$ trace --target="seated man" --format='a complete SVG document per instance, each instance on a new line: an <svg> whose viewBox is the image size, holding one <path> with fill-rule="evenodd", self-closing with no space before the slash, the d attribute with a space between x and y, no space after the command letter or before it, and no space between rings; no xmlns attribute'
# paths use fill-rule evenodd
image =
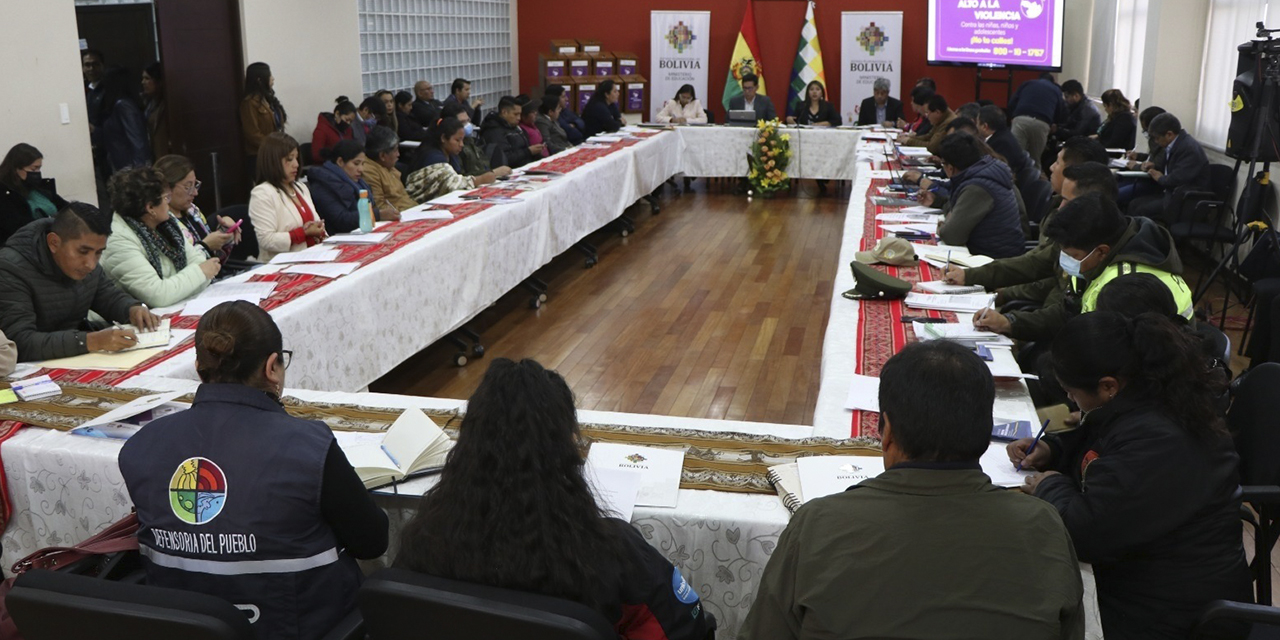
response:
<svg viewBox="0 0 1280 640"><path fill-rule="evenodd" d="M1199 143L1181 127L1179 120L1171 112L1157 115L1151 122L1149 132L1153 142L1161 147L1165 165L1161 170L1150 160L1141 165L1161 189L1161 193L1137 198L1130 203L1128 210L1130 215L1151 218L1167 225L1176 222L1179 212L1175 210L1173 194L1177 189L1208 190L1210 178L1209 161L1205 152Z"/></svg>
<svg viewBox="0 0 1280 640"><path fill-rule="evenodd" d="M742 90L742 95L731 98L728 107L728 111L751 110L755 112L757 121L765 121L777 119L777 114L773 104L768 96L757 93L758 85L758 78L755 74L747 73L742 76L740 83Z"/></svg>
<svg viewBox="0 0 1280 640"><path fill-rule="evenodd" d="M938 227L939 241L954 246L966 246L974 254L1006 259L1024 253L1024 234L1021 223L1020 209L1009 168L997 158L985 154L980 142L969 133L952 133L942 140L938 152L944 171L950 179L950 198L926 191L920 194L920 203L925 206L937 206L943 208L944 216Z"/></svg>
<svg viewBox="0 0 1280 640"><path fill-rule="evenodd" d="M451 93L442 103L441 108L454 104L460 105L467 112L471 122L476 123L480 122L482 114L481 107L485 102L480 98L471 99L472 82L463 78L456 78L451 85Z"/></svg>
<svg viewBox="0 0 1280 640"><path fill-rule="evenodd" d="M15 233L0 252L0 330L15 343L21 361L37 361L81 355L90 352L113 352L136 346L137 340L134 331L89 323L88 314L90 310L109 321L151 330L160 322L144 305L119 289L107 277L98 264L111 232L110 219L86 203L71 203L54 217L32 222Z"/></svg>
<svg viewBox="0 0 1280 640"><path fill-rule="evenodd" d="M1128 273L1150 273L1158 277L1172 292L1180 315L1190 319L1192 312L1192 293L1181 277L1182 263L1168 231L1147 218L1125 218L1111 198L1095 193L1080 196L1063 206L1044 228L1045 236L1060 247L1059 262L1065 287L1062 299L1035 312L1036 320L1034 327L1022 326L1021 318L1013 314L980 312L974 316L974 326L1024 340L1051 340L1071 316L1094 311L1099 291L1112 279Z"/></svg>
<svg viewBox="0 0 1280 640"><path fill-rule="evenodd" d="M899 137L898 143L903 146L925 146L933 155L938 155L938 148L942 140L947 134L946 127L957 116L948 106L946 99L939 95L935 94L928 99L925 115L931 126L928 134L908 136L904 139Z"/></svg>
<svg viewBox="0 0 1280 640"><path fill-rule="evenodd" d="M422 129L428 128L436 123L440 118L440 112L443 107L441 101L435 99L433 86L429 81L421 80L414 84L415 99L412 103L410 115Z"/></svg>
<svg viewBox="0 0 1280 640"><path fill-rule="evenodd" d="M873 96L867 98L862 101L859 111L857 125L881 125L887 127L894 127L903 116L903 106L901 101L890 96L891 84L887 78L880 77L873 82Z"/></svg>
<svg viewBox="0 0 1280 640"><path fill-rule="evenodd" d="M1020 145L1009 129L1007 120L1004 111L995 105L988 105L979 109L978 118L976 122L981 139L997 153L1004 157L1016 179L1026 168L1034 164L1029 155Z"/></svg>
<svg viewBox="0 0 1280 640"><path fill-rule="evenodd" d="M1082 84L1076 79L1066 81L1062 85L1062 95L1067 107L1065 121L1052 133L1055 140L1064 141L1074 137L1093 135L1097 133L1102 123L1101 115L1085 93Z"/></svg>
<svg viewBox="0 0 1280 640"><path fill-rule="evenodd" d="M954 266L945 273L944 280L951 284L981 285L990 291L998 291L997 304L1002 305L1013 300L1025 300L1049 306L1049 297L1066 283L1057 276L1059 248L1045 236L1044 230L1058 208L1075 195L1091 192L1101 192L1115 199L1116 179L1107 167L1108 157L1104 148L1095 140L1087 138L1076 138L1067 142L1060 151L1058 161L1051 167L1050 182L1055 194L1056 202L1051 201L1050 211L1040 223L1040 235L1038 245L1021 256L999 260L984 266L966 270ZM1022 311L1013 313L1026 333L1013 336L1021 339L1041 333L1034 311ZM1067 169L1091 162L1095 166L1085 173L1080 183L1066 179Z"/></svg>
<svg viewBox="0 0 1280 640"><path fill-rule="evenodd" d="M1085 623L1080 572L1072 542L1056 512L992 484L979 465L979 457L988 449L993 421L994 383L988 369L973 352L955 343L939 340L908 345L885 364L880 374L881 443L886 471L840 493L807 502L792 518L765 567L755 600L738 636L744 640L783 640L803 638L1083 638Z"/></svg>
<svg viewBox="0 0 1280 640"><path fill-rule="evenodd" d="M540 157L543 145L531 145L527 137L518 125L520 118L521 108L514 98L507 96L500 100L496 111L490 113L485 119L481 127L480 135L486 146L492 145L501 151L505 157L506 165L515 168L525 165Z"/></svg>

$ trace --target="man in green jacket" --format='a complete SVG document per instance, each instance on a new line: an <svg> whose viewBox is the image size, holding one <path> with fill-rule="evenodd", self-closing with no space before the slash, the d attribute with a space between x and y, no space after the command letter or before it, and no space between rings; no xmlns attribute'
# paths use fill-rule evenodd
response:
<svg viewBox="0 0 1280 640"><path fill-rule="evenodd" d="M69 357L90 352L114 352L135 346L137 342L135 331L101 324L91 324L86 316L91 310L109 322L128 323L141 329L151 330L160 322L144 305L115 286L107 277L98 263L111 232L110 221L93 206L82 203L71 203L53 218L34 221L17 231L0 252L0 330L16 344L19 360L25 362Z"/></svg>
<svg viewBox="0 0 1280 640"><path fill-rule="evenodd" d="M948 340L910 344L886 363L880 376L881 439L886 471L841 493L810 501L799 510L779 539L765 570L754 603L738 636L744 640L773 640L849 638L1084 638L1083 585L1073 544L1057 512L1016 492L996 488L977 462L989 446L995 385L987 367L974 353Z"/></svg>

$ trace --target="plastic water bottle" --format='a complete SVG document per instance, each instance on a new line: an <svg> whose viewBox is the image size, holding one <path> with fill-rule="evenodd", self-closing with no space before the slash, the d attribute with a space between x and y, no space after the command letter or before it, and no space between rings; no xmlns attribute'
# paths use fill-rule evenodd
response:
<svg viewBox="0 0 1280 640"><path fill-rule="evenodd" d="M368 191L363 189L359 191L359 197L357 205L359 225L359 229L360 233L370 233L374 227L371 205L369 200Z"/></svg>

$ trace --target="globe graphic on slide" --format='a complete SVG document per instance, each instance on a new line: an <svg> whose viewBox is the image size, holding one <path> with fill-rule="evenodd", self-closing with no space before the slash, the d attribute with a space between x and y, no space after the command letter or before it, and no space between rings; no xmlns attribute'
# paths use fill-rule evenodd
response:
<svg viewBox="0 0 1280 640"><path fill-rule="evenodd" d="M1036 19L1043 13L1044 7L1044 0L1021 0L1021 10L1024 16L1029 19Z"/></svg>

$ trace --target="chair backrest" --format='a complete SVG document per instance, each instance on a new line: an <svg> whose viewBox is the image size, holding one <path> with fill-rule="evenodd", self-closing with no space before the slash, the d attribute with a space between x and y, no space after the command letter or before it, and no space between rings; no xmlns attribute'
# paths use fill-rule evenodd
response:
<svg viewBox="0 0 1280 640"><path fill-rule="evenodd" d="M93 638L97 640L136 640L140 638L180 638L184 640L252 640L254 635L246 615L230 603L207 594L104 580L60 571L32 570L19 577L5 599L5 604L25 640L63 640L69 638Z"/></svg>
<svg viewBox="0 0 1280 640"><path fill-rule="evenodd" d="M1048 213L1052 197L1052 187L1049 181L1041 179L1033 182L1021 191L1029 220L1034 223L1040 224Z"/></svg>
<svg viewBox="0 0 1280 640"><path fill-rule="evenodd" d="M704 112L706 115L708 125L709 124L715 124L715 117L712 111L704 108Z"/></svg>
<svg viewBox="0 0 1280 640"><path fill-rule="evenodd" d="M305 167L312 164L312 143L309 142L299 145L299 156L300 166Z"/></svg>
<svg viewBox="0 0 1280 640"><path fill-rule="evenodd" d="M232 248L231 259L244 260L257 257L259 252L258 241L249 214L248 205L241 204L224 207L216 213L214 217L227 217L237 221L244 221L240 228L241 236L241 241Z"/></svg>
<svg viewBox="0 0 1280 640"><path fill-rule="evenodd" d="M1239 379L1227 417L1227 424L1234 437L1235 445L1241 459L1240 467L1241 485L1280 485L1280 419L1275 410L1275 398L1280 392L1280 363L1265 363L1256 366Z"/></svg>
<svg viewBox="0 0 1280 640"><path fill-rule="evenodd" d="M547 596L451 580L400 569L385 569L370 577L357 593L357 601L369 636L381 640L420 640L428 628L431 640L470 640L478 638L519 638L523 640L616 640L617 635L612 625L599 613L579 603Z"/></svg>

